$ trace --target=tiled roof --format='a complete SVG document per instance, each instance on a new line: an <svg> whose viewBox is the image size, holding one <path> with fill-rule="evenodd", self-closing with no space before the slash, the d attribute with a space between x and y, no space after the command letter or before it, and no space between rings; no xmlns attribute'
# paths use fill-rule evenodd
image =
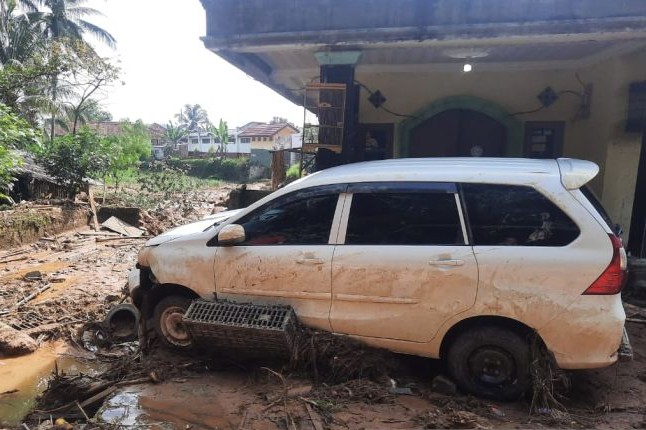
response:
<svg viewBox="0 0 646 430"><path fill-rule="evenodd" d="M251 126L247 128L237 136L243 137L262 136L273 136L279 132L286 127L291 128L294 132L298 132L291 124L285 123L280 123L276 124L262 124Z"/></svg>

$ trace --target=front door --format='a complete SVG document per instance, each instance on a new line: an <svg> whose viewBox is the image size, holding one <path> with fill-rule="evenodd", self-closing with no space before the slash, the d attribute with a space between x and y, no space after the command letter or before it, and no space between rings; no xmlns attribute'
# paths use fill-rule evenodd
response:
<svg viewBox="0 0 646 430"><path fill-rule="evenodd" d="M474 305L478 276L476 262L471 248L467 243L456 186L451 184L412 183L408 184L355 184L349 186L345 210L341 225L347 224L346 231L342 227L332 266L332 306L330 317L332 328L335 332L361 336L423 342L431 340L444 321Z"/></svg>
<svg viewBox="0 0 646 430"><path fill-rule="evenodd" d="M291 305L301 321L310 326L330 331L329 314L331 299L331 264L334 247L332 238L336 238L337 229L333 222L339 196L339 185L301 190L276 198L237 221L245 230L246 238L243 244L217 248L215 263L215 282L217 298L245 302Z"/></svg>
<svg viewBox="0 0 646 430"><path fill-rule="evenodd" d="M451 109L440 113L428 119L413 129L410 136L409 157L468 157L472 156L495 157L504 157L506 153L507 137L507 131L505 126L491 117L476 111L467 109Z"/></svg>

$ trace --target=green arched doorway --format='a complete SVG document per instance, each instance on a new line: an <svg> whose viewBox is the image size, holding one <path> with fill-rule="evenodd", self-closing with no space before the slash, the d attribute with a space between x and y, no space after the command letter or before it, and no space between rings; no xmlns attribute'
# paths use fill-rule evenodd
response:
<svg viewBox="0 0 646 430"><path fill-rule="evenodd" d="M468 96L456 96L439 100L399 125L399 147L397 152L400 157L465 156L522 157L522 124L497 105L486 100Z"/></svg>

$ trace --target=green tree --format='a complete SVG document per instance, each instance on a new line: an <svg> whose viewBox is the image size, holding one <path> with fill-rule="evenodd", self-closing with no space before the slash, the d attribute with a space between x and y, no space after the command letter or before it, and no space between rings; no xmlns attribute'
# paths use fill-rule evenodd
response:
<svg viewBox="0 0 646 430"><path fill-rule="evenodd" d="M94 131L84 127L76 135L71 134L59 137L48 143L39 154L38 159L48 173L56 178L61 184L67 188L70 197L82 190L87 178L102 178L110 161L109 149Z"/></svg>
<svg viewBox="0 0 646 430"><path fill-rule="evenodd" d="M109 174L114 179L117 190L125 173L129 170L138 166L140 162L150 158L151 154L151 143L148 127L140 120L134 123L128 122L122 122L121 127L122 131L119 135L108 138L109 142L110 159L109 164Z"/></svg>
<svg viewBox="0 0 646 430"><path fill-rule="evenodd" d="M103 107L99 101L92 99L87 101L84 111L85 118L86 122L108 122L113 120L112 114Z"/></svg>
<svg viewBox="0 0 646 430"><path fill-rule="evenodd" d="M64 42L65 46L85 59L89 58L88 52L97 56L86 40L85 36L90 35L112 47L116 47L116 39L107 31L83 18L101 13L95 9L82 6L87 0L36 0L45 10L29 14L42 23L44 35L50 40L58 42ZM56 103L60 95L58 76L53 76L51 83L51 97L53 104L50 115L50 139L53 140L56 117L60 108Z"/></svg>
<svg viewBox="0 0 646 430"><path fill-rule="evenodd" d="M183 138L187 137L187 132L186 128L182 125L173 123L173 121L169 121L165 128L164 136L166 140L172 144L173 149L177 149L178 144Z"/></svg>
<svg viewBox="0 0 646 430"><path fill-rule="evenodd" d="M101 41L111 47L116 47L116 40L108 31L86 20L85 17L91 16L102 15L97 9L82 6L88 0L36 0L40 6L44 6L45 10L31 15L38 18L43 23L44 29L44 34L51 39L58 39L65 38L71 40L80 40L85 41L88 34Z"/></svg>
<svg viewBox="0 0 646 430"><path fill-rule="evenodd" d="M205 131L210 124L207 111L198 104L192 105L186 104L180 113L176 116L179 121L180 125L184 126L188 132L198 132Z"/></svg>
<svg viewBox="0 0 646 430"><path fill-rule="evenodd" d="M20 164L20 155L14 150L33 148L37 146L39 142L36 131L23 119L17 116L10 108L3 104L0 104L0 198L7 198L6 193L11 190L14 179L14 175Z"/></svg>
<svg viewBox="0 0 646 430"><path fill-rule="evenodd" d="M227 122L221 118L217 127L211 125L209 128L209 132L213 134L219 140L220 144L218 153L219 152L223 154L226 153L226 146L229 142L228 141L229 137L228 128Z"/></svg>

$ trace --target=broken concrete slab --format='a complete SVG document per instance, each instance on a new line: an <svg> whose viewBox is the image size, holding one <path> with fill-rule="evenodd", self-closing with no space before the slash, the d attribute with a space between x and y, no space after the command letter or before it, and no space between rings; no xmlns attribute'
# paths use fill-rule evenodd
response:
<svg viewBox="0 0 646 430"><path fill-rule="evenodd" d="M37 350L38 346L37 342L29 336L7 325L0 323L0 356L11 357L29 354Z"/></svg>
<svg viewBox="0 0 646 430"><path fill-rule="evenodd" d="M144 230L137 227L134 227L116 217L112 216L101 224L102 227L123 235L129 237L139 237L144 234Z"/></svg>

